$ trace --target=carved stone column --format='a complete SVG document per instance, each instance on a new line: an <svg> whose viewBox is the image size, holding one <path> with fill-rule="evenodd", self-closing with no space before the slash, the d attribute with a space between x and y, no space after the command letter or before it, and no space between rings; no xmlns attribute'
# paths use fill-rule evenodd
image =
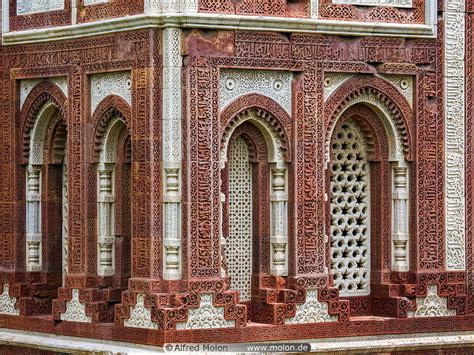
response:
<svg viewBox="0 0 474 355"><path fill-rule="evenodd" d="M409 249L408 244L409 235L408 230L409 223L408 219L409 215L408 210L408 188L407 167L403 164L399 163L393 169L392 212L392 271L404 272L409 270L409 260L408 253Z"/></svg>
<svg viewBox="0 0 474 355"><path fill-rule="evenodd" d="M270 259L270 274L277 276L286 276L288 273L288 224L287 203L288 199L287 188L287 172L286 167L277 165L272 169L271 182L271 193L270 197L271 205L271 236L270 240L271 244Z"/></svg>
<svg viewBox="0 0 474 355"><path fill-rule="evenodd" d="M182 147L181 130L181 73L182 59L180 51L180 44L181 30L176 28L165 28L163 32L163 166L164 182L163 187L164 191L163 206L164 219L163 234L163 279L168 280L180 280L182 275L181 264L181 162L182 158L181 151Z"/></svg>
<svg viewBox="0 0 474 355"><path fill-rule="evenodd" d="M115 252L114 247L115 243L114 218L114 207L115 200L114 196L113 175L113 164L100 163L98 170L98 210L97 229L98 233L97 240L98 254L97 265L98 265L97 272L99 276L110 276L115 274Z"/></svg>
<svg viewBox="0 0 474 355"><path fill-rule="evenodd" d="M27 170L26 193L26 241L27 245L26 252L26 270L32 272L41 271L42 267L42 244L41 221L41 166L29 165Z"/></svg>
<svg viewBox="0 0 474 355"><path fill-rule="evenodd" d="M164 279L171 280L176 280L181 278L181 264L180 259L181 255L181 235L180 231L181 227L180 220L180 204L181 198L179 188L179 173L180 169L176 168L165 168L165 176L164 213L165 217L164 222L165 239L164 240Z"/></svg>

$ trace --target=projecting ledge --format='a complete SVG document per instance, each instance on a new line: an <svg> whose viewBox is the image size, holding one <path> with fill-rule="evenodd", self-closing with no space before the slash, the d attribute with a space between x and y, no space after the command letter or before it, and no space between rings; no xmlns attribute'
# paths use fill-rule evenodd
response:
<svg viewBox="0 0 474 355"><path fill-rule="evenodd" d="M295 18L284 18L276 17L197 13L169 13L171 14L137 15L88 23L50 28L44 28L14 32L3 33L3 45L13 45L46 42L53 40L66 40L148 28L160 28L173 27L219 29L225 30L263 31L294 32L357 36L379 36L421 38L436 38L437 26L432 20L428 21L424 24L409 24L341 21Z"/></svg>

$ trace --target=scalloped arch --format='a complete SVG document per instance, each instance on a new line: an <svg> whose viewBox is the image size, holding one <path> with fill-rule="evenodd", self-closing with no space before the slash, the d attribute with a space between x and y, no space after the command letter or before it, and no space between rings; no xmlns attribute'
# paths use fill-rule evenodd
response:
<svg viewBox="0 0 474 355"><path fill-rule="evenodd" d="M403 158L410 160L412 159L411 142L411 129L413 122L413 112L408 103L401 93L389 83L384 80L374 77L360 76L348 80L343 84L330 96L325 105L326 136L325 145L325 158L329 162L329 147L332 134L337 122L346 110L357 104L363 104L375 112L381 121L386 131L389 145L389 158L392 160L399 160Z"/></svg>
<svg viewBox="0 0 474 355"><path fill-rule="evenodd" d="M92 117L92 121L94 124L95 129L94 138L93 161L98 162L106 134L110 124L116 117L123 121L129 132L131 132L130 126L131 112L131 108L125 100L116 95L109 95L99 104Z"/></svg>
<svg viewBox="0 0 474 355"><path fill-rule="evenodd" d="M51 112L57 110L67 128L67 114L68 102L66 98L59 87L53 83L45 80L37 84L32 90L26 99L20 114L22 125L22 150L21 155L23 163L27 163L29 159L30 153L31 134L36 122L42 111L46 110L49 108Z"/></svg>
<svg viewBox="0 0 474 355"><path fill-rule="evenodd" d="M290 127L291 119L284 109L277 103L271 99L265 96L257 94L250 94L239 97L226 107L221 114L221 160L225 161L226 152L229 140L236 128L243 123L248 121L256 126L264 136L268 146L269 159L276 161L290 161L291 154L289 144L290 138L285 127Z"/></svg>

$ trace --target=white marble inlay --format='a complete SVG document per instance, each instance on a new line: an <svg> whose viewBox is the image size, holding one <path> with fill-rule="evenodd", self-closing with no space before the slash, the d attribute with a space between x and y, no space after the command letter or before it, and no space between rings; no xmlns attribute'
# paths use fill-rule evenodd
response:
<svg viewBox="0 0 474 355"><path fill-rule="evenodd" d="M200 294L200 303L199 308L189 309L188 318L187 322L179 322L176 326L177 330L196 329L203 329L222 328L235 327L235 320L226 320L224 317L224 307L215 307L212 302L212 293Z"/></svg>
<svg viewBox="0 0 474 355"><path fill-rule="evenodd" d="M62 92L67 98L68 94L68 84L67 77L51 77L44 79L24 79L20 81L20 109L22 108L28 96L37 84L44 80L47 80L57 85Z"/></svg>
<svg viewBox="0 0 474 355"><path fill-rule="evenodd" d="M230 289L234 291L239 291L239 297L241 301L250 301L251 297L252 253L252 171L249 159L249 150L247 145L242 138L238 138L232 145L229 160L229 234L226 238L224 249L226 259L227 273L230 277Z"/></svg>
<svg viewBox="0 0 474 355"><path fill-rule="evenodd" d="M268 97L279 103L291 116L291 105L292 99L291 82L293 76L291 72L279 71L253 70L229 69L221 69L219 105L221 109L238 97L246 94L257 93Z"/></svg>
<svg viewBox="0 0 474 355"><path fill-rule="evenodd" d="M17 0L17 10L16 8L17 15L25 15L34 13L45 12L60 10L64 9L64 0Z"/></svg>
<svg viewBox="0 0 474 355"><path fill-rule="evenodd" d="M72 289L72 299L66 302L66 312L60 314L60 319L64 321L78 322L87 323L91 323L91 317L86 315L85 310L85 305L79 301L79 289Z"/></svg>
<svg viewBox="0 0 474 355"><path fill-rule="evenodd" d="M19 314L19 310L15 308L16 298L14 297L10 297L9 292L9 285L10 284L6 283L4 284L3 285L3 292L0 296L0 314L20 315Z"/></svg>
<svg viewBox="0 0 474 355"><path fill-rule="evenodd" d="M367 159L367 152L366 143L362 132L355 122L349 121L342 124L338 131L334 132L332 140L332 159L330 165L331 178L330 183L330 200L331 222L330 232L331 244L331 271L333 275L335 287L339 287L340 296L351 296L368 295L370 291L370 252L369 209L370 196L369 191L369 163Z"/></svg>
<svg viewBox="0 0 474 355"><path fill-rule="evenodd" d="M413 90L414 84L413 86L414 81L413 76L406 75L386 74L380 74L380 77L388 81L397 88L398 91L404 96L411 108L413 108L414 95Z"/></svg>
<svg viewBox="0 0 474 355"><path fill-rule="evenodd" d="M131 80L131 75L130 71L125 71L119 72L104 73L91 75L90 79L91 95L91 114L93 114L97 107L103 99L110 95L116 95L122 98L131 106L132 99L131 88L132 85Z"/></svg>
<svg viewBox="0 0 474 355"><path fill-rule="evenodd" d="M437 293L437 285L429 285L428 288L426 297L417 297L416 301L417 305L416 311L409 311L407 314L408 317L435 317L456 316L456 310L448 309L447 304L447 297L439 297Z"/></svg>
<svg viewBox="0 0 474 355"><path fill-rule="evenodd" d="M130 318L125 320L124 321L124 326L129 327L141 328L150 329L158 329L158 325L151 320L151 311L145 307L144 302L144 295L139 294L137 297L137 301L135 306L130 306Z"/></svg>

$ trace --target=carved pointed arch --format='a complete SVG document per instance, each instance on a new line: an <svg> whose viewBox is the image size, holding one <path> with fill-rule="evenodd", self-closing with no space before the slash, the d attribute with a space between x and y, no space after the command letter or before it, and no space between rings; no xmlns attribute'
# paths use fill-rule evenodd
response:
<svg viewBox="0 0 474 355"><path fill-rule="evenodd" d="M59 87L53 83L45 80L37 84L32 90L26 99L20 114L20 118L22 123L22 150L21 154L22 162L26 164L30 158L35 158L31 150L31 141L33 135L36 142L44 142L44 137L48 124L55 115L59 116L67 128L67 115L68 101ZM37 159L40 164L42 163L42 157L38 156ZM34 148L42 152L43 146Z"/></svg>
<svg viewBox="0 0 474 355"><path fill-rule="evenodd" d="M95 127L94 142L93 161L98 163L101 159L101 155L103 152L104 145L111 144L113 145L113 138L110 134L120 133L124 125L130 133L131 108L125 100L116 95L110 95L103 100L98 106L92 117L92 121ZM114 138L118 139L118 136Z"/></svg>
<svg viewBox="0 0 474 355"><path fill-rule="evenodd" d="M240 97L227 106L222 112L220 121L221 123L221 161L226 161L226 154L229 141L235 129L245 122L251 123L258 128L264 137L268 147L268 159L273 162L282 161L290 161L291 157L289 144L290 138L285 127L291 127L291 119L284 109L277 103L271 99L265 96L257 94L249 94Z"/></svg>
<svg viewBox="0 0 474 355"><path fill-rule="evenodd" d="M401 159L412 160L413 156L412 148L412 127L414 119L414 114L405 98L394 86L384 80L373 76L359 76L349 80L339 87L329 98L325 104L325 118L326 126L325 149L325 155L326 161L330 161L330 142L335 127L344 112L355 105L363 105L369 108L377 115L385 129L389 146L389 156L390 160L399 160Z"/></svg>

